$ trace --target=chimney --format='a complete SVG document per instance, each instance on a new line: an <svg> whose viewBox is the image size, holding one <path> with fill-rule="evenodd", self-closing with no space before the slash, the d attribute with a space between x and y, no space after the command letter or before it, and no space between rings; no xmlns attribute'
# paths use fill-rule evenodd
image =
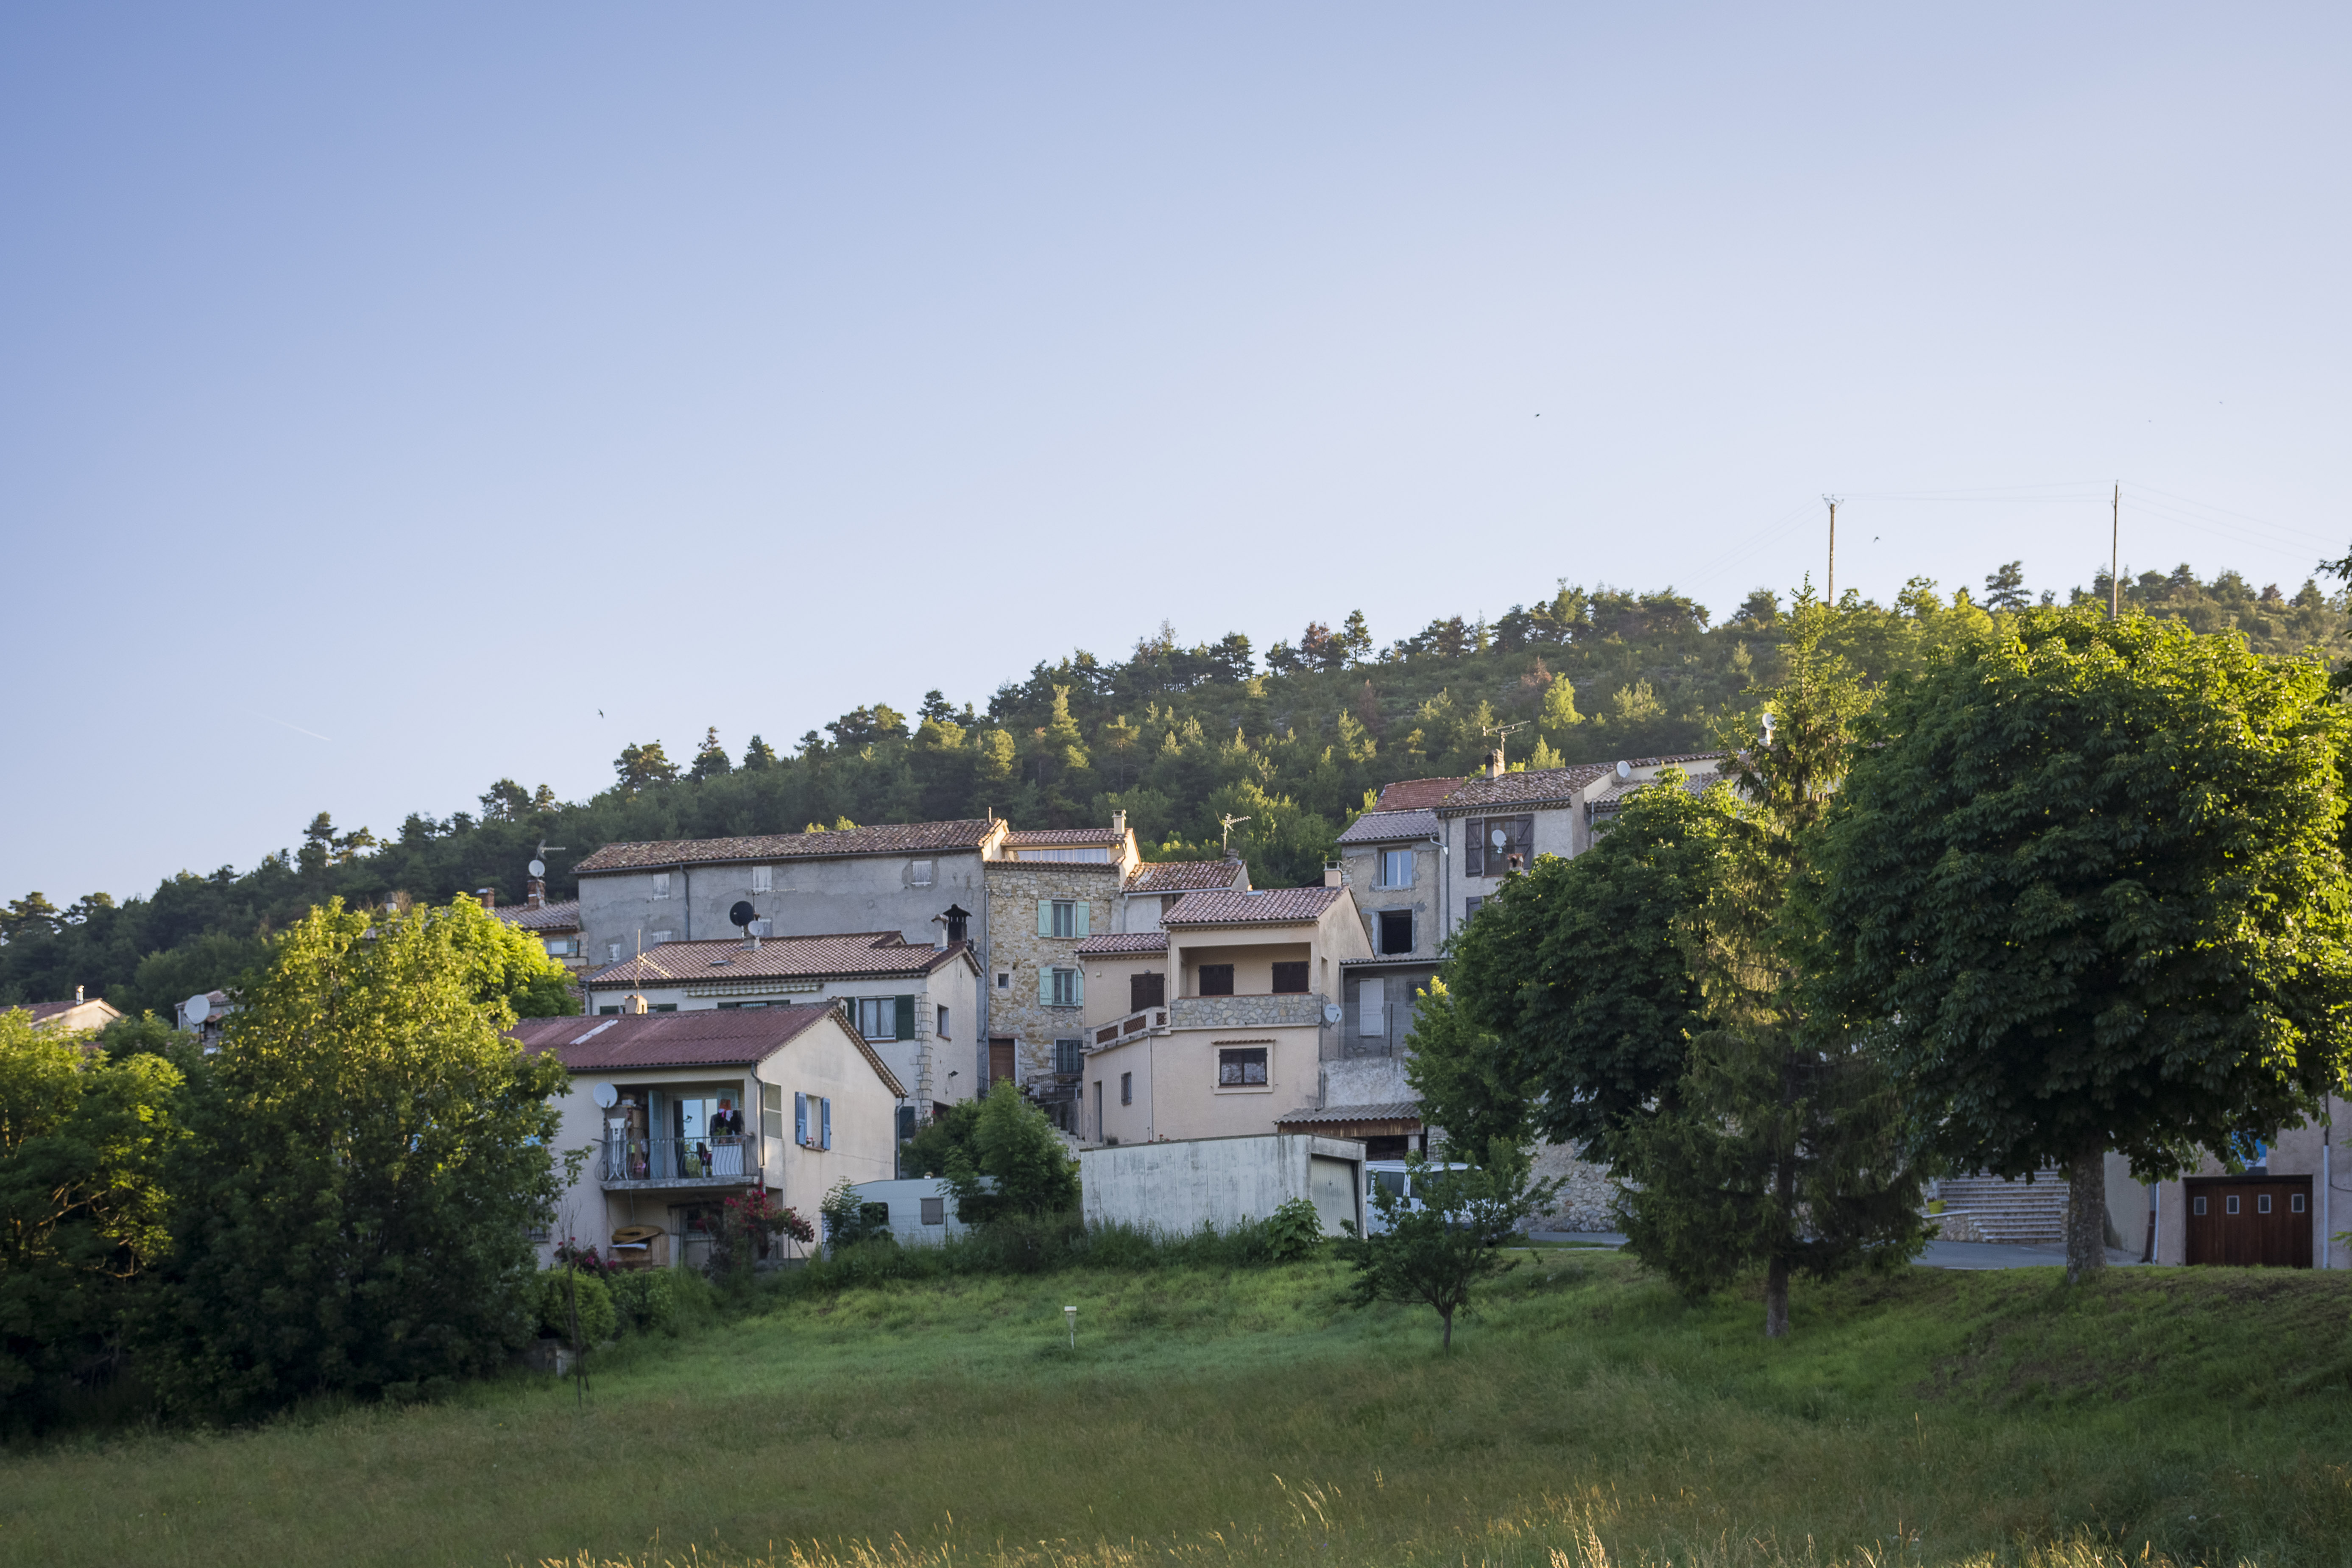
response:
<svg viewBox="0 0 2352 1568"><path fill-rule="evenodd" d="M531 910L539 910L544 906L545 883L543 879L532 878L527 883L525 908Z"/></svg>
<svg viewBox="0 0 2352 1568"><path fill-rule="evenodd" d="M79 1005L85 1001L85 987L78 984L75 995L75 1003Z"/></svg>
<svg viewBox="0 0 2352 1568"><path fill-rule="evenodd" d="M624 1000L624 1011L633 1016L645 1016L648 1011L648 1005L646 997L640 994L632 993Z"/></svg>
<svg viewBox="0 0 2352 1568"><path fill-rule="evenodd" d="M1343 886L1343 874L1341 863L1334 861L1326 863L1323 877L1323 886L1327 888L1339 888Z"/></svg>
<svg viewBox="0 0 2352 1568"><path fill-rule="evenodd" d="M1499 746L1487 754L1486 771L1488 778L1499 778L1506 773L1505 753Z"/></svg>
<svg viewBox="0 0 2352 1568"><path fill-rule="evenodd" d="M483 909L487 911L494 911L496 907L496 893L494 888L483 887L478 890L477 896Z"/></svg>
<svg viewBox="0 0 2352 1568"><path fill-rule="evenodd" d="M1111 824L1114 834L1123 838L1127 832L1127 812L1122 809L1112 813Z"/></svg>

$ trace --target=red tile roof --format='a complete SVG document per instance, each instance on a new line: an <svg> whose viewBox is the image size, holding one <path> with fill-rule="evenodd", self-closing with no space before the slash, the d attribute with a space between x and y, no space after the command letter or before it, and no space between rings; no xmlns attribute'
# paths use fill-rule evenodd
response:
<svg viewBox="0 0 2352 1568"><path fill-rule="evenodd" d="M820 832L689 840L607 844L575 865L574 875L661 868L677 864L975 850L999 827L996 822L987 818L900 825L882 825Z"/></svg>
<svg viewBox="0 0 2352 1568"><path fill-rule="evenodd" d="M572 1074L661 1068L748 1067L764 1060L798 1037L829 1018L847 1035L895 1097L903 1098L907 1092L887 1066L831 1004L744 1009L714 1009L593 1018L527 1019L507 1033L530 1053L552 1050Z"/></svg>
<svg viewBox="0 0 2352 1568"><path fill-rule="evenodd" d="M530 931L571 931L580 930L579 900L575 899L541 904L537 910L525 905L499 906L493 911L498 918Z"/></svg>
<svg viewBox="0 0 2352 1568"><path fill-rule="evenodd" d="M1341 889L1325 887L1251 891L1210 891L1189 894L1163 917L1163 923L1172 927L1181 924L1220 925L1265 923L1297 923L1317 921L1341 895Z"/></svg>
<svg viewBox="0 0 2352 1568"><path fill-rule="evenodd" d="M1237 860L1213 860L1141 863L1127 885L1126 891L1137 895L1185 892L1247 886L1246 864Z"/></svg>
<svg viewBox="0 0 2352 1568"><path fill-rule="evenodd" d="M1439 822L1434 811L1427 809L1410 810L1378 810L1365 812L1339 837L1337 842L1343 845L1400 840L1433 838L1439 836Z"/></svg>
<svg viewBox="0 0 2352 1568"><path fill-rule="evenodd" d="M1654 787L1658 781L1655 775L1623 780L1610 779L1606 787L1591 796L1591 805L1595 813L1612 812L1622 807L1628 797L1644 788ZM1686 771L1683 788L1688 793L1698 794L1725 780L1720 768L1694 768ZM1686 760L1696 763L1702 759L1672 759L1675 764Z"/></svg>
<svg viewBox="0 0 2352 1568"><path fill-rule="evenodd" d="M968 954L970 943L955 943L945 949L908 942L894 931L762 938L756 952L738 938L666 942L589 976L584 984L593 988L703 983L725 980L855 978L925 975Z"/></svg>
<svg viewBox="0 0 2352 1568"><path fill-rule="evenodd" d="M1613 772L1614 763L1581 764L1560 769L1525 770L1492 777L1479 775L1460 785L1436 810L1440 816L1454 816L1473 811L1505 805L1567 805L1580 802L1585 785Z"/></svg>
<svg viewBox="0 0 2352 1568"><path fill-rule="evenodd" d="M1396 782L1383 787L1374 809L1384 812L1433 808L1465 783L1461 778L1429 778Z"/></svg>
<svg viewBox="0 0 2352 1568"><path fill-rule="evenodd" d="M1017 830L1006 833L1003 843L1008 847L1069 846L1118 845L1124 841L1125 834L1108 828L1067 828L1062 829Z"/></svg>
<svg viewBox="0 0 2352 1568"><path fill-rule="evenodd" d="M1164 952L1168 945L1168 934L1164 931L1108 933L1091 936L1080 942L1076 951L1079 956L1105 956Z"/></svg>

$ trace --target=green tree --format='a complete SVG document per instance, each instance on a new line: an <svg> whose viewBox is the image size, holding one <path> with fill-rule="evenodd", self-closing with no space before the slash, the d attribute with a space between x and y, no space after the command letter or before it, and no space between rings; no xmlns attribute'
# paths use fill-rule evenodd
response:
<svg viewBox="0 0 2352 1568"><path fill-rule="evenodd" d="M765 770L778 765L777 752L756 732L747 745L740 766L747 771Z"/></svg>
<svg viewBox="0 0 2352 1568"><path fill-rule="evenodd" d="M68 1388L110 1375L121 1359L129 1317L148 1268L168 1247L164 1169L179 1136L180 1068L152 1052L115 1057L92 1049L90 1037L35 1029L28 1012L0 1010L0 1405L9 1422L37 1426L52 1414Z"/></svg>
<svg viewBox="0 0 2352 1568"><path fill-rule="evenodd" d="M1445 1129L1451 1138L1475 1149L1498 1137L1515 1143L1526 1142L1538 1100L1520 1054L1470 1022L1459 1000L1441 974L1418 994L1408 1040L1407 1079L1420 1100L1423 1120Z"/></svg>
<svg viewBox="0 0 2352 1568"><path fill-rule="evenodd" d="M1043 1215L1075 1209L1079 1198L1078 1173L1061 1138L1043 1111L1022 1096L1010 1081L1000 1081L980 1105L967 1145L949 1147L944 1173L956 1196L959 1215L970 1223L1006 1215Z"/></svg>
<svg viewBox="0 0 2352 1568"><path fill-rule="evenodd" d="M733 771L733 763L719 740L716 726L709 726L688 770L688 777L698 782L723 775Z"/></svg>
<svg viewBox="0 0 2352 1568"><path fill-rule="evenodd" d="M656 741L649 743L625 745L614 763L619 790L624 796L635 795L648 788L676 781L679 771L667 757L661 742Z"/></svg>
<svg viewBox="0 0 2352 1568"><path fill-rule="evenodd" d="M2352 973L2341 827L2347 715L2331 702L2321 661L2256 657L2237 636L2198 637L2185 625L2086 609L2031 609L1932 659L1924 678L1892 695L1838 804L1826 861L1821 972L1828 998L1876 1035L1924 1099L1953 1161L2014 1178L2054 1160L2069 1176L2068 1272L2076 1280L2105 1266L2103 1154L2119 1150L2146 1178L2177 1173L2202 1149L2226 1159L2240 1134L2265 1137L2315 1110L2345 1073Z"/></svg>
<svg viewBox="0 0 2352 1568"><path fill-rule="evenodd" d="M565 1079L552 1054L525 1055L500 1033L514 1018L501 999L481 1000L482 964L458 934L474 928L462 900L449 907L363 914L330 902L288 931L266 975L244 994L200 1092L190 1095L191 1142L174 1167L174 1247L164 1393L174 1408L236 1416L322 1392L399 1397L426 1393L495 1364L530 1333L531 1229L551 1216L559 1177L548 1145L558 1121L548 1101Z"/></svg>
<svg viewBox="0 0 2352 1568"><path fill-rule="evenodd" d="M472 900L459 899L441 913L449 942L467 959L469 994L478 1005L508 1007L518 1018L570 1016L582 1011L568 972L547 952L543 940L513 923L495 917Z"/></svg>
<svg viewBox="0 0 2352 1568"><path fill-rule="evenodd" d="M1370 1195L1380 1224L1367 1234L1358 1234L1353 1221L1345 1222L1339 1255L1355 1268L1349 1298L1359 1308L1387 1300L1428 1305L1441 1317L1443 1348L1449 1352L1454 1317L1470 1311L1476 1285L1517 1266L1500 1251L1531 1215L1549 1205L1561 1183L1534 1183L1528 1153L1505 1137L1488 1142L1482 1161L1458 1171L1411 1155L1406 1163L1414 1198L1411 1206L1385 1185L1375 1185ZM1448 1162L1459 1157L1457 1149L1448 1149Z"/></svg>

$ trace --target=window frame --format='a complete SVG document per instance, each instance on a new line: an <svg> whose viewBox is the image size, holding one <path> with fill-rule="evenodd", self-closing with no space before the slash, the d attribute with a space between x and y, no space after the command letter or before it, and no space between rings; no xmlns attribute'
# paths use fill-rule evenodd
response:
<svg viewBox="0 0 2352 1568"><path fill-rule="evenodd" d="M1406 956L1413 951L1416 936L1414 913L1411 909L1392 910L1375 910L1375 941L1380 956ZM1390 929L1392 922L1402 923L1406 942L1401 949L1388 946Z"/></svg>
<svg viewBox="0 0 2352 1568"><path fill-rule="evenodd" d="M756 894L772 892L773 881L773 865L755 865L751 869L751 891Z"/></svg>
<svg viewBox="0 0 2352 1568"><path fill-rule="evenodd" d="M1054 940L1076 940L1078 935L1077 900L1070 899L1055 899L1050 900L1050 938Z"/></svg>
<svg viewBox="0 0 2352 1568"><path fill-rule="evenodd" d="M1234 995L1235 965L1230 963L1209 964L1196 964L1195 969L1196 991L1201 997ZM1210 985L1210 976L1213 973L1221 977L1223 989L1213 990Z"/></svg>
<svg viewBox="0 0 2352 1568"><path fill-rule="evenodd" d="M1079 968L1072 965L1051 965L1048 970L1051 979L1049 1007L1076 1007L1083 1005Z"/></svg>
<svg viewBox="0 0 2352 1568"><path fill-rule="evenodd" d="M1414 863L1417 851L1408 848L1384 848L1379 851L1380 857L1378 888L1387 889L1409 889L1414 885ZM1405 873L1401 880L1392 876L1392 868L1400 864Z"/></svg>
<svg viewBox="0 0 2352 1568"><path fill-rule="evenodd" d="M855 999L856 1014L856 1022L860 1037L868 1043L897 1041L899 1037L897 1029L896 996L861 996ZM868 1032L866 1026L868 1007L877 1009L877 1015L887 1021L890 1032L886 1035Z"/></svg>
<svg viewBox="0 0 2352 1568"><path fill-rule="evenodd" d="M650 879L651 889L649 895L650 900L667 901L672 896L672 873L667 870L651 874Z"/></svg>
<svg viewBox="0 0 2352 1568"><path fill-rule="evenodd" d="M1077 1076L1084 1072L1084 1039L1066 1037L1054 1039L1055 1068L1056 1076Z"/></svg>
<svg viewBox="0 0 2352 1568"><path fill-rule="evenodd" d="M908 861L908 883L910 887L924 888L932 886L935 879L935 862L929 858L912 860Z"/></svg>
<svg viewBox="0 0 2352 1568"><path fill-rule="evenodd" d="M1218 1047L1216 1087L1219 1091L1236 1090L1262 1091L1271 1089L1271 1047L1260 1046ZM1249 1075L1252 1068L1255 1069L1255 1079Z"/></svg>
<svg viewBox="0 0 2352 1568"><path fill-rule="evenodd" d="M1312 969L1311 960L1276 961L1271 963L1272 975L1270 994L1284 995L1299 995L1311 994ZM1284 982L1287 971L1298 983L1294 986L1286 986Z"/></svg>
<svg viewBox="0 0 2352 1568"><path fill-rule="evenodd" d="M941 1040L948 1040L951 1038L950 1028L950 1008L944 1005L937 1005L936 1008L935 1026L935 1037Z"/></svg>
<svg viewBox="0 0 2352 1568"><path fill-rule="evenodd" d="M1123 1071L1120 1076L1120 1093L1119 1103L1123 1106L1130 1106L1133 1102L1132 1082L1133 1075L1132 1071Z"/></svg>

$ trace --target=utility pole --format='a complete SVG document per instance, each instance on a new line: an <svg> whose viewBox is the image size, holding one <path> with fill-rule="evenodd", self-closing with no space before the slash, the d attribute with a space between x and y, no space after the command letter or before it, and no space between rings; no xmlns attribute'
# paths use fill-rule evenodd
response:
<svg viewBox="0 0 2352 1568"><path fill-rule="evenodd" d="M1834 584L1835 556L1835 529L1836 512L1840 498L1825 495L1823 499L1827 504L1829 512L1829 548L1826 603L1833 610L1837 603Z"/></svg>
<svg viewBox="0 0 2352 1568"><path fill-rule="evenodd" d="M2119 508L2120 486L2118 481L2115 484L2111 503L2111 589L2110 619L2116 619L2119 615Z"/></svg>

